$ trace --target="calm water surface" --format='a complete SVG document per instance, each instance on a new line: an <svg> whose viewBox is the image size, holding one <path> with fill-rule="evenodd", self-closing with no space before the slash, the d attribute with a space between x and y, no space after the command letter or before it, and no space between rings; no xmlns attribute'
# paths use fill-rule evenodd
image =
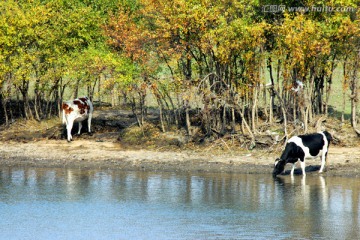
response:
<svg viewBox="0 0 360 240"><path fill-rule="evenodd" d="M0 239L7 239L360 239L359 214L360 207L358 179L321 177L316 175L306 177L296 176L292 179L289 175L274 180L270 175L220 174L187 174L61 169L17 168L0 168Z"/></svg>

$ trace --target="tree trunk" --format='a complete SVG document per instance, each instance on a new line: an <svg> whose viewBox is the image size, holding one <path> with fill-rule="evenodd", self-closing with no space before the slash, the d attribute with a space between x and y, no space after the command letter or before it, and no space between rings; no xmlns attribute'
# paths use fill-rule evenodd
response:
<svg viewBox="0 0 360 240"><path fill-rule="evenodd" d="M237 109L238 111L241 116L242 120L242 122L245 126L250 135L251 139L251 141L249 149L253 149L256 145L255 140L255 136L247 122L244 116L243 111L242 111L240 106L238 104Z"/></svg>
<svg viewBox="0 0 360 240"><path fill-rule="evenodd" d="M136 110L136 101L134 96L132 99L131 105L132 109L132 111L135 117L139 127L142 128L142 122L140 120Z"/></svg>
<svg viewBox="0 0 360 240"><path fill-rule="evenodd" d="M284 131L285 138L285 142L286 142L288 138L287 125L287 120L286 111L283 100L282 99L278 93L274 90L275 95L279 98L279 100L281 107L283 115Z"/></svg>
<svg viewBox="0 0 360 240"><path fill-rule="evenodd" d="M56 97L57 106L58 110L58 115L60 119L61 117L62 111L61 107L64 96L66 85L67 84L63 84L63 80L61 76L60 79L57 81L56 82L61 84L59 86L60 94L59 96L59 91L56 92L57 96Z"/></svg>
<svg viewBox="0 0 360 240"><path fill-rule="evenodd" d="M29 81L28 81L25 79L23 79L22 84L21 88L20 86L20 91L22 95L23 101L23 109L25 116L26 119L33 119L33 115L30 106L28 94L29 85Z"/></svg>
<svg viewBox="0 0 360 240"><path fill-rule="evenodd" d="M39 112L41 104L40 101L39 94L37 93L35 93L34 99L34 103L35 119L38 121L40 121L40 117Z"/></svg>
<svg viewBox="0 0 360 240"><path fill-rule="evenodd" d="M360 135L360 130L358 129L357 128L357 116L356 111L357 113L358 92L358 80L357 76L358 72L360 56L360 50L358 54L355 58L354 66L351 78L351 84L350 89L351 87L351 123L354 130L358 135L359 137Z"/></svg>
<svg viewBox="0 0 360 240"><path fill-rule="evenodd" d="M9 126L9 117L8 119L7 109L6 104L7 106L7 102L1 95L0 97L0 101L2 105L5 117L5 125L8 126Z"/></svg>
<svg viewBox="0 0 360 240"><path fill-rule="evenodd" d="M98 99L99 105L101 102L101 94L102 96L101 91L101 74L99 75L98 84Z"/></svg>
<svg viewBox="0 0 360 240"><path fill-rule="evenodd" d="M324 109L324 112L327 117L328 113L328 108L330 96L332 83L332 72L327 82L325 83L327 84L326 89L326 97Z"/></svg>
<svg viewBox="0 0 360 240"><path fill-rule="evenodd" d="M188 100L184 100L185 114L186 127L187 133L190 137L191 135L191 125L189 113L189 108L190 108Z"/></svg>
<svg viewBox="0 0 360 240"><path fill-rule="evenodd" d="M256 120L255 122L256 118L257 105L258 91L258 86L255 86L253 97L253 103L251 116L252 126L252 132L255 133L256 133Z"/></svg>
<svg viewBox="0 0 360 240"><path fill-rule="evenodd" d="M161 101L158 97L157 100L159 108L160 121L161 131L164 132L165 132L165 130L163 118L163 109Z"/></svg>
<svg viewBox="0 0 360 240"><path fill-rule="evenodd" d="M76 81L74 92L73 97L73 99L75 99L79 97L78 95L80 83L80 79L78 78Z"/></svg>
<svg viewBox="0 0 360 240"><path fill-rule="evenodd" d="M343 102L342 103L342 109L341 122L343 123L345 120L344 116L346 104L346 98L347 82L347 74L346 70L347 64L346 65L347 57L345 57L343 67L343 76L342 91L342 98Z"/></svg>
<svg viewBox="0 0 360 240"><path fill-rule="evenodd" d="M235 133L236 129L235 130L236 125L235 112L235 110L232 106L231 109L231 133Z"/></svg>
<svg viewBox="0 0 360 240"><path fill-rule="evenodd" d="M9 102L11 94L12 88L12 73L10 73L5 75L5 82L3 83L2 90L0 94L0 101L3 108L4 113L5 117L5 122L6 126L9 126L10 122L9 121L9 117L7 109L7 103ZM9 109L10 111L10 116L13 120L11 105Z"/></svg>
<svg viewBox="0 0 360 240"><path fill-rule="evenodd" d="M326 97L324 109L324 112L327 117L328 114L328 106L330 97L332 82L332 78L334 70L336 66L335 61L336 57L336 53L335 55L334 53L331 65L331 72L329 77L327 81L325 82L326 86Z"/></svg>
<svg viewBox="0 0 360 240"><path fill-rule="evenodd" d="M166 97L170 102L172 110L174 117L173 116L175 124L177 127L178 125L178 121L177 110L172 99L170 95L166 90L165 93L164 93Z"/></svg>
<svg viewBox="0 0 360 240"><path fill-rule="evenodd" d="M269 69L269 73L271 82L270 95L270 100L269 123L272 124L273 122L273 117L274 99L275 95L274 90L274 82L272 66L272 60L270 56L268 59L267 68Z"/></svg>

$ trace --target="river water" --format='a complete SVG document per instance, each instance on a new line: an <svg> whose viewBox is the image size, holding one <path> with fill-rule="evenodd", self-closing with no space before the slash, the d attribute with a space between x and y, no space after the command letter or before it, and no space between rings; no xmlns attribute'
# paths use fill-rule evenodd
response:
<svg viewBox="0 0 360 240"><path fill-rule="evenodd" d="M360 207L359 179L332 177L322 177L316 174L305 177L299 176L282 176L274 180L271 175L170 173L130 172L107 170L52 169L34 168L15 168L1 167L0 172L0 239L7 239L360 239L359 211Z"/></svg>

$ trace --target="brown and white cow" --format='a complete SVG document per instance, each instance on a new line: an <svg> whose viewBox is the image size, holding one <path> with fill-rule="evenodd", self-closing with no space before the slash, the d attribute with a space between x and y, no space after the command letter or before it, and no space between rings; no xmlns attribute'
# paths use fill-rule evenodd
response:
<svg viewBox="0 0 360 240"><path fill-rule="evenodd" d="M82 126L81 122L87 119L88 123L88 132L91 133L91 122L93 111L93 105L89 99L88 97L82 97L77 99L64 102L63 102L62 106L63 114L63 124L66 124L67 134L67 140L69 143L72 139L71 131L73 126L74 122L78 122L79 126L78 130L78 134L80 134Z"/></svg>

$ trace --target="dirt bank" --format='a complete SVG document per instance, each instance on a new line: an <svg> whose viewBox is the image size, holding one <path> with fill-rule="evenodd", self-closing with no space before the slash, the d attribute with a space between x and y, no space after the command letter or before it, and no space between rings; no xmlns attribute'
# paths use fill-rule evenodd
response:
<svg viewBox="0 0 360 240"><path fill-rule="evenodd" d="M276 156L275 152L270 154L265 150L259 150L252 152L233 152L225 151L222 153L216 152L187 150L169 151L143 150L130 150L123 148L121 144L117 142L105 141L99 141L88 139L76 139L76 141L69 143L62 140L44 140L25 143L13 142L0 142L0 165L5 166L24 166L47 167L92 168L102 169L106 168L127 170L170 171L215 172L258 173L271 173L273 162ZM331 147L328 157L328 163L327 172L323 175L339 176L360 177L360 147L345 148L339 147ZM320 160L311 160L307 162L307 168L308 174L318 174Z"/></svg>
<svg viewBox="0 0 360 240"><path fill-rule="evenodd" d="M163 133L154 125L149 124L140 130L136 128L136 120L130 111L109 109L103 110L98 109L94 115L92 130L94 134L90 136L86 134L74 137L74 141L68 144L64 137L64 130L59 119L56 118L39 122L18 120L9 127L0 126L0 165L5 166L63 167L88 168L107 168L129 170L214 172L262 173L271 174L274 161L280 154L282 148L281 144L273 145L269 144L260 146L252 150L246 150L246 142L241 143L238 139L220 139L199 144L186 141L184 133L177 130ZM331 144L329 153L327 171L324 175L336 175L356 177L360 177L360 145L357 136L353 134L352 128L337 127L337 124L331 122L332 128L339 128L336 132L338 136L338 145ZM307 171L311 174L316 174L320 164L320 160L307 161ZM155 120L157 115L150 115Z"/></svg>

